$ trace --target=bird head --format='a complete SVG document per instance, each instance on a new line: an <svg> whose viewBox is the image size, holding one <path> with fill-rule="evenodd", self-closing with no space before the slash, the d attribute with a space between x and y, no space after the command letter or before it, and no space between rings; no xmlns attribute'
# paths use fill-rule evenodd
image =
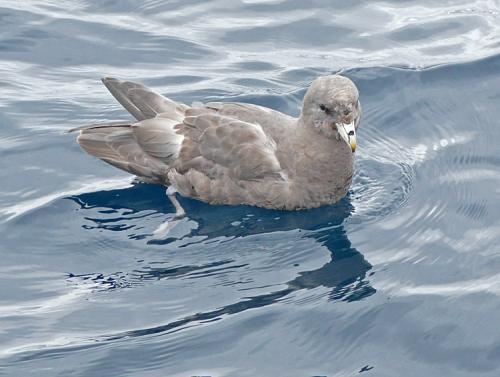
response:
<svg viewBox="0 0 500 377"><path fill-rule="evenodd" d="M358 91L354 83L348 78L338 75L330 75L317 78L308 89L304 98L301 117L306 127L311 127L316 131L321 133L326 137L339 140L343 140L350 148L353 153L356 148L356 130L360 120L361 110Z"/></svg>

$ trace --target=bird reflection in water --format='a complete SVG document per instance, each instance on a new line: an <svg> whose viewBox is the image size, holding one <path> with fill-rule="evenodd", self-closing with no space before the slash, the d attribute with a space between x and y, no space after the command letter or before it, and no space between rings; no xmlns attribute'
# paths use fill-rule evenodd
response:
<svg viewBox="0 0 500 377"><path fill-rule="evenodd" d="M196 223L197 227L192 228L180 238L189 240L193 238L205 242L223 237L228 238L246 237L252 235L301 229L305 231L303 237L312 238L330 251L330 260L318 269L299 272L297 276L284 284L285 288L256 296L245 297L238 302L210 311L198 313L171 323L153 328L128 332L123 336L138 336L144 332L148 334L173 331L193 322L204 322L217 319L223 315L239 313L246 310L270 305L288 296L293 292L321 287L331 288L328 295L330 300L357 301L373 294L377 291L368 283L367 276L371 266L357 249L353 248L348 238L343 224L345 219L352 213L353 208L347 197L335 205L303 211L278 211L246 206L213 206L189 199L181 199L189 220ZM170 215L174 210L164 197L163 189L159 186L138 183L125 189L87 193L68 198L79 204L81 210L97 208L105 210L101 213L120 213L120 217L116 219L87 217L95 226L84 225L87 229L98 228L118 231L131 230L130 226L115 224L128 216L137 218L140 213L153 211ZM151 266L132 273L141 275L138 280L142 282L183 276L197 270L209 268L224 268L225 260L199 266L186 266L174 268L161 268ZM86 276L111 288L131 285L126 283L116 283L112 277L96 274ZM174 238L156 239L150 234L142 235L133 234L132 237L138 239L149 238L149 243L162 245L178 240ZM234 222L241 225L233 226Z"/></svg>

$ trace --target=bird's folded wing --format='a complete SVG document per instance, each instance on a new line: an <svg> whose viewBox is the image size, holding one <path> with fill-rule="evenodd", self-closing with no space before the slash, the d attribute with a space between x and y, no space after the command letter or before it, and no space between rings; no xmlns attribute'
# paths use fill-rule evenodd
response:
<svg viewBox="0 0 500 377"><path fill-rule="evenodd" d="M273 109L249 103L231 102L208 102L205 106L210 109L216 110L218 114L225 116L234 117L241 120L252 123L256 122L261 124L269 120L275 120L280 117L289 118L289 116Z"/></svg>
<svg viewBox="0 0 500 377"><path fill-rule="evenodd" d="M276 155L276 145L273 139L263 131L262 127L257 123L250 123L235 118L217 114L216 109L204 108L193 108L187 111L183 123L174 126L179 134L184 135L178 159L176 169L181 174L192 169L200 171L212 179L218 179L224 176L235 181L264 179L271 176L279 179L282 169Z"/></svg>
<svg viewBox="0 0 500 377"><path fill-rule="evenodd" d="M145 152L137 142L132 131L132 125L124 123L112 123L100 125L92 125L75 129L81 132L77 139L81 147L88 153L95 156L108 163L123 170L141 177L150 182L163 183L168 170L168 166L164 164L161 160Z"/></svg>
<svg viewBox="0 0 500 377"><path fill-rule="evenodd" d="M156 117L159 113L164 113L164 117L174 120L181 121L185 110L188 106L177 103L156 93L152 90L141 84L128 81L124 81L108 77L101 80L104 84L121 105L126 109L139 121Z"/></svg>
<svg viewBox="0 0 500 377"><path fill-rule="evenodd" d="M178 122L175 122L168 118L163 118L160 116L132 124L132 132L137 143L146 154L160 160L167 165L171 165L177 157L183 137L175 132L174 127Z"/></svg>

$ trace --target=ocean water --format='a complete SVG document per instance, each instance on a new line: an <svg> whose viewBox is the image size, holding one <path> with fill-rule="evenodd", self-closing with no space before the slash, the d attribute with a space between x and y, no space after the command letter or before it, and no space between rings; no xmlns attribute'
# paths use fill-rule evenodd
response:
<svg viewBox="0 0 500 377"><path fill-rule="evenodd" d="M186 0L180 1L1 0L0 11L0 375L11 376L371 376L500 376L500 4L496 1L272 1ZM297 115L305 90L315 77L337 71L353 79L360 91L364 114L359 131L355 178L348 196L336 205L308 211L284 212L241 206L211 206L188 199L181 200L189 215L165 238L154 237L153 231L175 213L161 187L134 181L132 177L83 153L66 130L83 124L130 118L99 81L105 74L141 82L178 101L246 101Z"/></svg>

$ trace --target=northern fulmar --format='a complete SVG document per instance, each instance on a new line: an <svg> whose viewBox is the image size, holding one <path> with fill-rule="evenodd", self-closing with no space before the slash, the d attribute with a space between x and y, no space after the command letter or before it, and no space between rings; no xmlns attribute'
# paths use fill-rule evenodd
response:
<svg viewBox="0 0 500 377"><path fill-rule="evenodd" d="M118 102L138 120L88 125L70 130L80 132L77 141L86 152L116 167L138 176L142 180L167 186L167 195L175 206L177 218L185 214L174 193L213 204L239 205L243 204L275 209L294 210L312 208L335 203L345 196L352 180L356 135L361 113L358 90L351 80L339 75L328 75L314 80L305 95L300 116L296 118L268 108L252 104L233 102L213 102L188 106L163 97L143 85L113 78L102 78L103 82Z"/></svg>

